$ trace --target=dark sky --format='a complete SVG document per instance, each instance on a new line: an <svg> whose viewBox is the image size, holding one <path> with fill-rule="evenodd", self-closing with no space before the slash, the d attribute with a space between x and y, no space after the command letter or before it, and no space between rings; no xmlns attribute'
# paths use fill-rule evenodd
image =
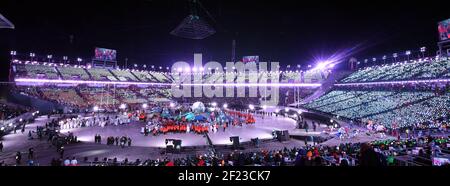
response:
<svg viewBox="0 0 450 186"><path fill-rule="evenodd" d="M16 30L0 29L0 44L6 48L2 53L8 52L12 49L22 53L34 52L39 55L52 54L56 56L68 55L72 58L79 56L86 58L93 57L93 50L96 46L117 49L119 63L123 63L125 57L129 58L131 63L166 65L178 60L192 61L194 52L201 52L207 60L225 61L231 58L231 39L237 39L237 56L250 55L259 55L262 61L278 61L283 64L311 64L315 56L327 56L338 50L346 49L359 44L363 50L354 54L358 59L381 55L409 49L417 50L422 46L428 46L430 53L435 52L437 39L437 22L450 17L449 2L432 0L422 1L315 1L311 2L278 0L266 1L200 0L212 17L207 16L204 10L200 9L200 15L218 30L216 34L203 40L193 40L178 38L169 34L189 13L188 0L171 0L159 1L153 0L63 1L1 0L0 5L0 12L16 25ZM70 35L74 36L73 43L70 43Z"/></svg>

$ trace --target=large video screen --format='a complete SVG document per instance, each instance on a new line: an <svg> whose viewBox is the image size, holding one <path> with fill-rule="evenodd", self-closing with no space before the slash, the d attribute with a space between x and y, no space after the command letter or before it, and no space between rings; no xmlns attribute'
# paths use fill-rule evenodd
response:
<svg viewBox="0 0 450 186"><path fill-rule="evenodd" d="M242 62L244 63L255 62L259 62L259 56L243 56Z"/></svg>
<svg viewBox="0 0 450 186"><path fill-rule="evenodd" d="M116 61L116 57L117 53L116 50L103 48L95 48L95 58L96 60L107 61Z"/></svg>
<svg viewBox="0 0 450 186"><path fill-rule="evenodd" d="M439 22L438 26L439 36L439 37L441 41L450 40L450 19L449 19Z"/></svg>

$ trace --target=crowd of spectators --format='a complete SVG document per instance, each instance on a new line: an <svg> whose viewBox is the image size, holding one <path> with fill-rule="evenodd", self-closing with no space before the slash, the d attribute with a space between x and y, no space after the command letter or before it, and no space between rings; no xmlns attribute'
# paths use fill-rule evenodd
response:
<svg viewBox="0 0 450 186"><path fill-rule="evenodd" d="M339 82L343 83L367 82L382 81L412 80L425 79L431 79L448 78L450 74L450 60L445 58L441 59L437 58L425 58L425 59L409 61L410 62L399 62L391 64L387 64L376 66L367 67L358 71L353 73Z"/></svg>
<svg viewBox="0 0 450 186"><path fill-rule="evenodd" d="M433 157L437 157L441 155L443 151L449 152L449 137L436 137L426 136L420 138L396 140L384 140L365 143L348 143L337 146L327 146L319 145L302 147L286 148L275 150L267 150L241 151L237 150L224 154L220 153L214 154L207 154L188 156L181 158L168 158L168 157L131 161L127 158L120 161L116 158L109 159L105 157L102 162L97 156L93 161L88 161L87 157L82 165L95 166L250 166L348 166L393 166L402 164L402 158L396 158L407 156L419 162L423 165L431 166Z"/></svg>

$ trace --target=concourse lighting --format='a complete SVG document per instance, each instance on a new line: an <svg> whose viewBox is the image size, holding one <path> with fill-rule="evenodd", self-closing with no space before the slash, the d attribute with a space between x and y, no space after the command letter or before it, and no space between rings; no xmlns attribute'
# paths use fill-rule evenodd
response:
<svg viewBox="0 0 450 186"><path fill-rule="evenodd" d="M421 47L420 50L421 52L425 52L426 51L426 47Z"/></svg>

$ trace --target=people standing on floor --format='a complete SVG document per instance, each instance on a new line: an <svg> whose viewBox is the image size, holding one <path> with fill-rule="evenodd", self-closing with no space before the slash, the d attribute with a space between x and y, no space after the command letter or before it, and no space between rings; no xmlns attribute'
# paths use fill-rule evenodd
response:
<svg viewBox="0 0 450 186"><path fill-rule="evenodd" d="M128 147L132 146L131 145L132 140L129 136L128 138L128 142L127 140L128 143Z"/></svg>
<svg viewBox="0 0 450 186"><path fill-rule="evenodd" d="M63 158L64 152L64 148L62 145L60 148L60 157Z"/></svg>
<svg viewBox="0 0 450 186"><path fill-rule="evenodd" d="M21 130L22 135L25 131L25 123L21 126L23 126Z"/></svg>
<svg viewBox="0 0 450 186"><path fill-rule="evenodd" d="M307 122L305 122L304 128L306 133L308 133L308 131L309 127Z"/></svg>
<svg viewBox="0 0 450 186"><path fill-rule="evenodd" d="M78 162L74 156L70 162L70 165L73 166L77 166L78 164Z"/></svg>
<svg viewBox="0 0 450 186"><path fill-rule="evenodd" d="M65 161L64 159L64 166L70 166L71 165L71 161L70 161L69 157L66 157Z"/></svg>
<svg viewBox="0 0 450 186"><path fill-rule="evenodd" d="M29 148L28 153L28 159L34 159L34 149L33 148Z"/></svg>
<svg viewBox="0 0 450 186"><path fill-rule="evenodd" d="M19 165L21 164L21 160L22 156L20 151L19 150L16 154L15 158L16 160L16 164Z"/></svg>

